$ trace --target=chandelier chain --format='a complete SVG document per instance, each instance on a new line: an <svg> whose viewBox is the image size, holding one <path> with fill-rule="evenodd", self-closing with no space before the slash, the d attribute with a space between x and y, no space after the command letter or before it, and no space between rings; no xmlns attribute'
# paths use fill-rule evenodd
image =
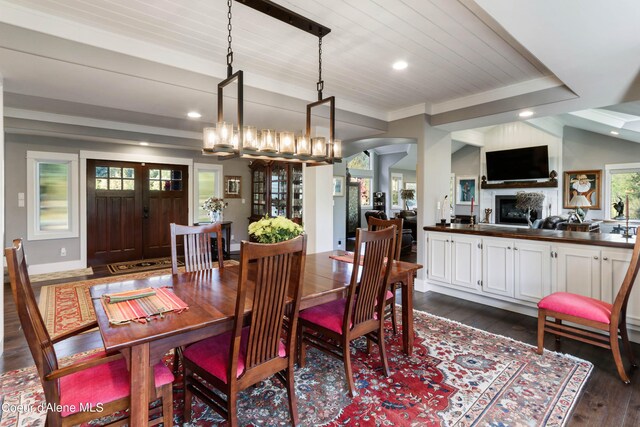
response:
<svg viewBox="0 0 640 427"><path fill-rule="evenodd" d="M231 44L232 42L232 0L227 0L228 12L227 16L228 18L228 27L227 25L228 33L228 41L227 62L228 76L232 75L233 53Z"/></svg>
<svg viewBox="0 0 640 427"><path fill-rule="evenodd" d="M322 40L323 38L321 33L320 32L319 38L318 49L319 47L318 64L318 76L319 74L317 85L318 96L318 100L322 100L322 92L324 87L324 83L322 79Z"/></svg>

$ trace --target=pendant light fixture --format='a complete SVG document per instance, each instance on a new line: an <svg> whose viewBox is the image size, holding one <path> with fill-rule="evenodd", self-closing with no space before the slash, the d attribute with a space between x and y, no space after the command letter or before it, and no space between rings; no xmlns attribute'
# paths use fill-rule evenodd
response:
<svg viewBox="0 0 640 427"><path fill-rule="evenodd" d="M341 161L341 141L335 139L335 96L323 98L322 61L322 38L332 30L268 0L238 0L243 4L311 34L319 36L319 78L317 84L318 100L306 106L306 129L304 134L298 135L288 130L265 129L258 131L255 126L244 125L243 106L243 70L233 73L232 26L232 0L227 0L228 12L228 21L227 78L218 84L217 99L218 112L216 127L208 127L203 130L203 154L217 156L221 159L236 157L256 159L272 159L306 163L310 165L329 164ZM329 104L329 138L311 135L311 114L313 107ZM223 103L224 89L233 82L237 83L237 125L224 121L224 107Z"/></svg>

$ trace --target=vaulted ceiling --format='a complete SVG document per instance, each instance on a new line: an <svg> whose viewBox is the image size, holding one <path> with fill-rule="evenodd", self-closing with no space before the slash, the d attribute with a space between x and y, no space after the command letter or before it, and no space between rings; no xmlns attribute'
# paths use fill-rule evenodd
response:
<svg viewBox="0 0 640 427"><path fill-rule="evenodd" d="M515 119L514 110L535 107L538 115L556 114L640 99L640 31L640 2L633 0L608 1L606 8L597 0L515 2L504 0L275 0L279 4L333 29L323 40L323 74L326 95L337 96L338 135L345 139L369 137L385 132L387 121L422 113L431 115L432 123L451 130L488 125ZM227 16L225 0L91 0L0 0L0 73L4 77L6 127L12 132L52 129L60 135L110 128L113 139L127 139L122 130L155 138L168 137L195 148L203 124L214 120L216 83L226 76ZM239 0L233 6L233 35L234 67L245 72L246 121L261 126L302 129L305 104L314 100L318 63L318 38L243 6ZM390 65L400 59L410 64L404 71L394 71ZM196 109L204 115L199 121L186 120L185 114Z"/></svg>

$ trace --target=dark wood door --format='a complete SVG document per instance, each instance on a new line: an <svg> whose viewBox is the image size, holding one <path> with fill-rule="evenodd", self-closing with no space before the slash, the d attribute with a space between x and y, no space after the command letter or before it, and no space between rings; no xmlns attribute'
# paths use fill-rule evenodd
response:
<svg viewBox="0 0 640 427"><path fill-rule="evenodd" d="M179 224L188 224L188 166L179 165L147 164L143 169L143 177L145 182L143 190L143 233L144 239L143 254L144 258L151 258L171 256L170 239L170 231L169 224L173 222Z"/></svg>
<svg viewBox="0 0 640 427"><path fill-rule="evenodd" d="M100 160L87 160L87 259L90 266L102 265L115 262L170 256L170 239L169 224L173 222L184 224L188 224L188 166L172 165L146 164Z"/></svg>
<svg viewBox="0 0 640 427"><path fill-rule="evenodd" d="M122 261L140 259L143 255L142 212L142 166L138 163L118 162L98 160L87 160L87 240L88 264L92 266Z"/></svg>

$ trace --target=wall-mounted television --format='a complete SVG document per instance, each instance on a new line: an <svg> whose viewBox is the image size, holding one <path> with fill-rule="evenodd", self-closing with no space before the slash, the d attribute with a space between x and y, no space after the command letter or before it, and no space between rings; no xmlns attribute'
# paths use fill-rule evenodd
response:
<svg viewBox="0 0 640 427"><path fill-rule="evenodd" d="M487 178L488 181L527 180L540 179L544 179L549 177L548 153L548 147L545 145L524 148L486 152Z"/></svg>

